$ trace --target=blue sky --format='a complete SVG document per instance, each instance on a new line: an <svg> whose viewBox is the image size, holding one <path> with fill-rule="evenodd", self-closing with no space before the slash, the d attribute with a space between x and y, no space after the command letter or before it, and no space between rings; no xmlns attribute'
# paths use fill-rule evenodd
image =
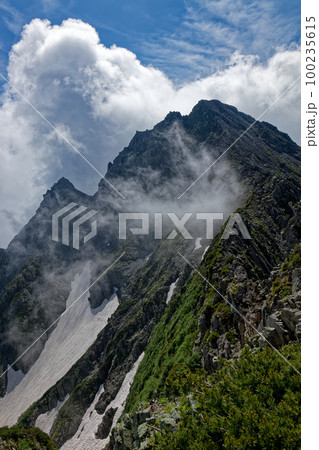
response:
<svg viewBox="0 0 319 450"><path fill-rule="evenodd" d="M163 0L159 1L141 0L130 1L126 0L117 1L109 0L73 1L47 0L26 2L22 0L16 1L0 0L1 16L0 34L1 50L0 66L3 73L7 65L8 55L12 45L19 40L23 25L35 18L49 19L52 24L59 24L68 17L80 19L92 25L98 32L102 43L108 46L115 44L133 51L144 65L151 64L162 70L172 79L179 82L198 78L222 67L234 51L238 50L243 54L257 54L262 60L272 55L277 47L300 43L300 2L295 0L272 1L216 0Z"/></svg>

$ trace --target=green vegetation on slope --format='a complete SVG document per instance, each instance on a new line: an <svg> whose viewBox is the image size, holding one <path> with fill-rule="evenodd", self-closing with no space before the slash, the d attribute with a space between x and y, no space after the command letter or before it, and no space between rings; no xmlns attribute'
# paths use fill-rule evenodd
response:
<svg viewBox="0 0 319 450"><path fill-rule="evenodd" d="M300 375L279 355L269 348L261 349L253 351L246 347L238 360L224 361L222 369L209 376L200 368L193 373L186 365L177 365L172 368L165 381L164 394L177 403L181 418L178 423L177 433L156 433L149 443L151 447L170 449L260 449L293 449L300 448ZM298 371L300 371L300 344L294 343L282 348L281 352Z"/></svg>
<svg viewBox="0 0 319 450"><path fill-rule="evenodd" d="M190 368L194 369L200 366L200 357L199 353L192 353L192 349L198 333L197 320L198 311L200 307L201 297L204 287L204 281L196 274L186 286L185 291L174 296L168 306L159 323L155 328L145 356L136 375L126 407L126 412L133 412L141 401L148 401L156 390L161 389L168 374L174 364L182 363Z"/></svg>
<svg viewBox="0 0 319 450"><path fill-rule="evenodd" d="M11 428L6 427L0 428L0 449L17 450L57 450L57 447L51 439L47 435L47 434L36 428L27 429L22 429L15 426Z"/></svg>

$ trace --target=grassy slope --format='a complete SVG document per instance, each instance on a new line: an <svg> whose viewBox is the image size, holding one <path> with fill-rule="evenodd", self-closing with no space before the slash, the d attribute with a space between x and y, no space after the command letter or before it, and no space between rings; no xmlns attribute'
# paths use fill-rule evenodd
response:
<svg viewBox="0 0 319 450"><path fill-rule="evenodd" d="M57 448L53 441L43 432L37 428L25 429L21 429L16 426L10 428L6 427L0 428L0 449L25 450L33 449L50 450L56 450Z"/></svg>
<svg viewBox="0 0 319 450"><path fill-rule="evenodd" d="M148 401L155 391L162 388L167 375L174 364L182 363L187 365L191 368L195 368L200 366L200 356L196 353L192 353L192 349L198 332L197 325L197 315L200 305L197 301L201 294L204 284L200 277L195 275L186 287L185 292L174 296L156 328L155 329L147 349L145 356L135 377L133 385L126 407L126 411L133 412L134 410L141 401Z"/></svg>

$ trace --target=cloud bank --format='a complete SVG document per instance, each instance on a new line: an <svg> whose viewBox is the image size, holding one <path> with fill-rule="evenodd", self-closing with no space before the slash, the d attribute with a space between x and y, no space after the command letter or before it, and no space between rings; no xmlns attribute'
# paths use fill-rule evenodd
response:
<svg viewBox="0 0 319 450"><path fill-rule="evenodd" d="M50 122L62 132L83 155L102 173L106 172L107 165L129 141L137 130L151 128L173 109L187 115L200 99L217 99L235 106L244 112L257 117L299 77L300 53L298 48L280 49L265 63L260 63L257 56L243 56L237 52L233 54L223 69L209 76L177 87L162 71L150 66L143 66L133 52L114 46L108 48L101 44L96 30L88 24L76 19L65 20L61 25L52 25L46 20L35 19L25 26L19 42L12 47L8 68L8 79ZM69 178L78 188L90 193L95 192L99 177L49 126L10 86L6 85L1 100L0 114L1 200L0 218L2 225L1 246L5 246L14 235L32 215L41 200L42 195L61 175ZM299 141L300 103L300 88L298 82L263 118L289 134L294 140Z"/></svg>

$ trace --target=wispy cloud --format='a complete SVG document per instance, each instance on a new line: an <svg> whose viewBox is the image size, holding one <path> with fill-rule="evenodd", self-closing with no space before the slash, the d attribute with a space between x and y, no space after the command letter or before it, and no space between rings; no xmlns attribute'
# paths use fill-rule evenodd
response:
<svg viewBox="0 0 319 450"><path fill-rule="evenodd" d="M257 55L263 62L273 55L278 47L290 47L292 43L299 44L299 25L300 7L297 1L292 0L288 5L286 1L278 2L271 0L260 1L250 0L185 0L186 11L179 26L171 33L149 35L147 40L141 35L141 45L144 61L149 62L162 69L169 66L170 74L174 76L176 80L189 79L210 74L213 70L220 69L236 50L244 55Z"/></svg>
<svg viewBox="0 0 319 450"><path fill-rule="evenodd" d="M60 7L61 7L60 1L58 0L41 0L41 4L44 12L47 13L51 12ZM66 6L65 4L64 6Z"/></svg>
<svg viewBox="0 0 319 450"><path fill-rule="evenodd" d="M216 64L215 55L213 49L205 48L199 45L192 44L183 40L167 37L160 41L150 40L143 45L144 61L166 72L169 72L176 84L191 79L196 79L214 71L219 68Z"/></svg>
<svg viewBox="0 0 319 450"><path fill-rule="evenodd" d="M194 33L196 39L205 44L209 44L213 47L220 44L233 51L238 50L246 54L257 54L263 57L268 57L275 48L281 45L289 45L291 41L295 41L298 35L298 29L300 10L297 3L293 1L283 9L284 2L276 2L272 0L261 1L251 0L190 0L187 5L187 12L184 23L187 28Z"/></svg>
<svg viewBox="0 0 319 450"><path fill-rule="evenodd" d="M3 16L2 17L4 22L9 30L15 35L16 35L20 34L23 24L24 26L25 21L24 16L17 9L5 2L0 2L0 8L3 12Z"/></svg>

